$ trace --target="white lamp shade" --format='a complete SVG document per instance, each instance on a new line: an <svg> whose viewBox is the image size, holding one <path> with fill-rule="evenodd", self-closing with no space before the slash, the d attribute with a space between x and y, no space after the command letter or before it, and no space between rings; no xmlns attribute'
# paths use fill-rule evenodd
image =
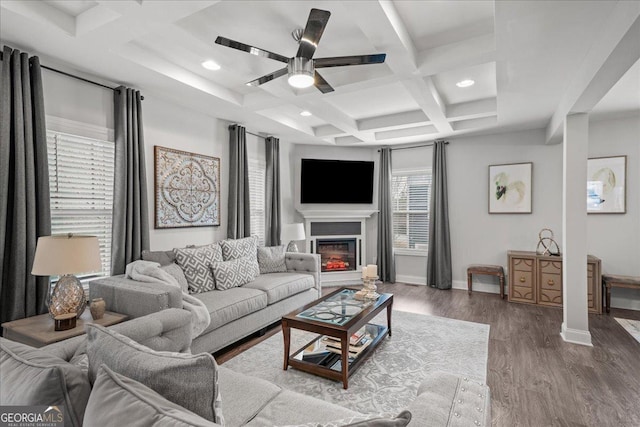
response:
<svg viewBox="0 0 640 427"><path fill-rule="evenodd" d="M295 223L293 224L287 224L283 225L282 229L281 238L282 236L282 241L286 242L302 240L306 239L305 235L304 226L302 223Z"/></svg>
<svg viewBox="0 0 640 427"><path fill-rule="evenodd" d="M102 267L98 238L94 236L58 235L56 236L44 236L38 238L34 262L31 273L34 275L45 276L86 273L91 272L100 271Z"/></svg>

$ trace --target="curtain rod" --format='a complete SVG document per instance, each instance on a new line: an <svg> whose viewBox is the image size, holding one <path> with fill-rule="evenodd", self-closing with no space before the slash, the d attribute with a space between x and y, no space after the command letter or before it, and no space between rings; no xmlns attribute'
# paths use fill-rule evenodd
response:
<svg viewBox="0 0 640 427"><path fill-rule="evenodd" d="M412 146L393 148L389 148L393 151L398 150L410 149L417 148L428 147L433 146L435 141L434 142L417 145ZM445 145L448 145L450 143L447 141L443 141ZM376 150L379 152L382 150Z"/></svg>
<svg viewBox="0 0 640 427"><path fill-rule="evenodd" d="M41 68L69 77L88 83L107 89L114 91L117 89L91 80L66 72L50 67L40 64ZM4 52L0 51L0 60L3 60L3 53ZM144 96L141 96L141 100L144 100Z"/></svg>
<svg viewBox="0 0 640 427"><path fill-rule="evenodd" d="M265 141L267 137L251 132L249 132L245 127L245 133L248 134L255 136L259 138L265 139ZM229 126L229 127L234 126L243 126L238 124L234 124Z"/></svg>

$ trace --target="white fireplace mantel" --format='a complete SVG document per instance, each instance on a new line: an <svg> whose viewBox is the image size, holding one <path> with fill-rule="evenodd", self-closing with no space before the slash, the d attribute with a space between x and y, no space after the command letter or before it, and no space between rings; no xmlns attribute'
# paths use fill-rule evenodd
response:
<svg viewBox="0 0 640 427"><path fill-rule="evenodd" d="M378 212L378 210L349 210L345 209L341 210L315 209L317 210L296 209L305 219L339 219L343 220L348 219L362 219L371 217L373 214Z"/></svg>

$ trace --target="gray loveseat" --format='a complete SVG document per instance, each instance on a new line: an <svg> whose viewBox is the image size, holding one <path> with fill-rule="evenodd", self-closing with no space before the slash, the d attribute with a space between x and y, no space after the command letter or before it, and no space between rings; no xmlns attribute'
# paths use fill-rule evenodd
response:
<svg viewBox="0 0 640 427"><path fill-rule="evenodd" d="M0 339L0 405L56 405L65 407L65 426L120 426L125 425L148 426L218 426L187 411L140 384L123 377L109 390L95 383L92 391L87 382L81 385L81 371L71 363L86 351L86 336L78 337L38 349ZM321 423L361 416L357 413L341 406L287 390L269 382L242 374L220 366L218 370L218 386L221 397L220 406L226 427L245 426L266 427ZM491 426L489 391L487 387L467 379L448 374L435 374L423 382L414 401L406 403L411 415L410 427L439 426ZM157 351L188 352L190 326L190 314L183 310L169 309L113 326L111 329ZM189 384L185 384L185 394L189 389Z"/></svg>
<svg viewBox="0 0 640 427"><path fill-rule="evenodd" d="M212 353L272 324L288 313L316 299L321 296L320 272L320 255L301 253L285 253L286 272L261 274L249 283L226 290L213 290L193 295L207 306L211 319L209 327L199 336L194 339L191 345L192 352L207 352ZM123 276L115 276L107 278L95 280L90 283L90 298L103 298L106 302L107 310L125 314L134 318L170 308L182 308L182 293L180 289L167 285L134 281ZM164 265L174 263L175 257L170 250L166 252L143 253L143 259L152 260Z"/></svg>

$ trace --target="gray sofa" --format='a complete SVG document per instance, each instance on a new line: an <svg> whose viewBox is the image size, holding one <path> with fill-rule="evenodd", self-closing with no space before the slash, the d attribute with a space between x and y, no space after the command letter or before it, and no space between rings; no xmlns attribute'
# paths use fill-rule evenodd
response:
<svg viewBox="0 0 640 427"><path fill-rule="evenodd" d="M362 415L343 407L284 389L272 383L245 375L220 366L218 370L218 385L222 399L220 403L226 426L275 426L323 423ZM218 425L183 410L151 390L129 389L133 380L119 382L121 387L110 394L101 390L85 388L84 392L101 397L92 399L88 396L78 398L79 384L66 384L67 393L76 393L76 399L54 398L52 394L42 393L34 398L38 405L58 405L66 407L65 425L104 426L143 425L181 425L214 426ZM491 426L489 390L485 385L449 374L435 374L423 382L414 401L406 403L412 415L409 426ZM33 370L48 363L60 366L82 354L86 347L86 337L78 337L38 349L30 349L26 346L1 339L0 366L0 405L21 405L36 404L26 397L34 388L39 376L33 374ZM178 352L189 350L190 314L183 310L169 309L120 324L109 328L155 350ZM106 417L95 417L96 412L107 413ZM59 362L46 361L56 357ZM44 384L49 389L57 387ZM185 383L185 393L190 388Z"/></svg>
<svg viewBox="0 0 640 427"><path fill-rule="evenodd" d="M320 270L320 255L301 253L285 253L286 272L261 274L253 281L240 287L224 290L214 290L193 295L204 303L210 311L211 322L208 328L191 343L192 352L215 352L277 321L284 315L316 299L321 296ZM170 308L182 308L182 293L180 289L167 285L134 281L120 275L107 278L95 280L90 283L90 298L104 298L107 310L128 315L135 318ZM168 252L167 263L173 262Z"/></svg>

